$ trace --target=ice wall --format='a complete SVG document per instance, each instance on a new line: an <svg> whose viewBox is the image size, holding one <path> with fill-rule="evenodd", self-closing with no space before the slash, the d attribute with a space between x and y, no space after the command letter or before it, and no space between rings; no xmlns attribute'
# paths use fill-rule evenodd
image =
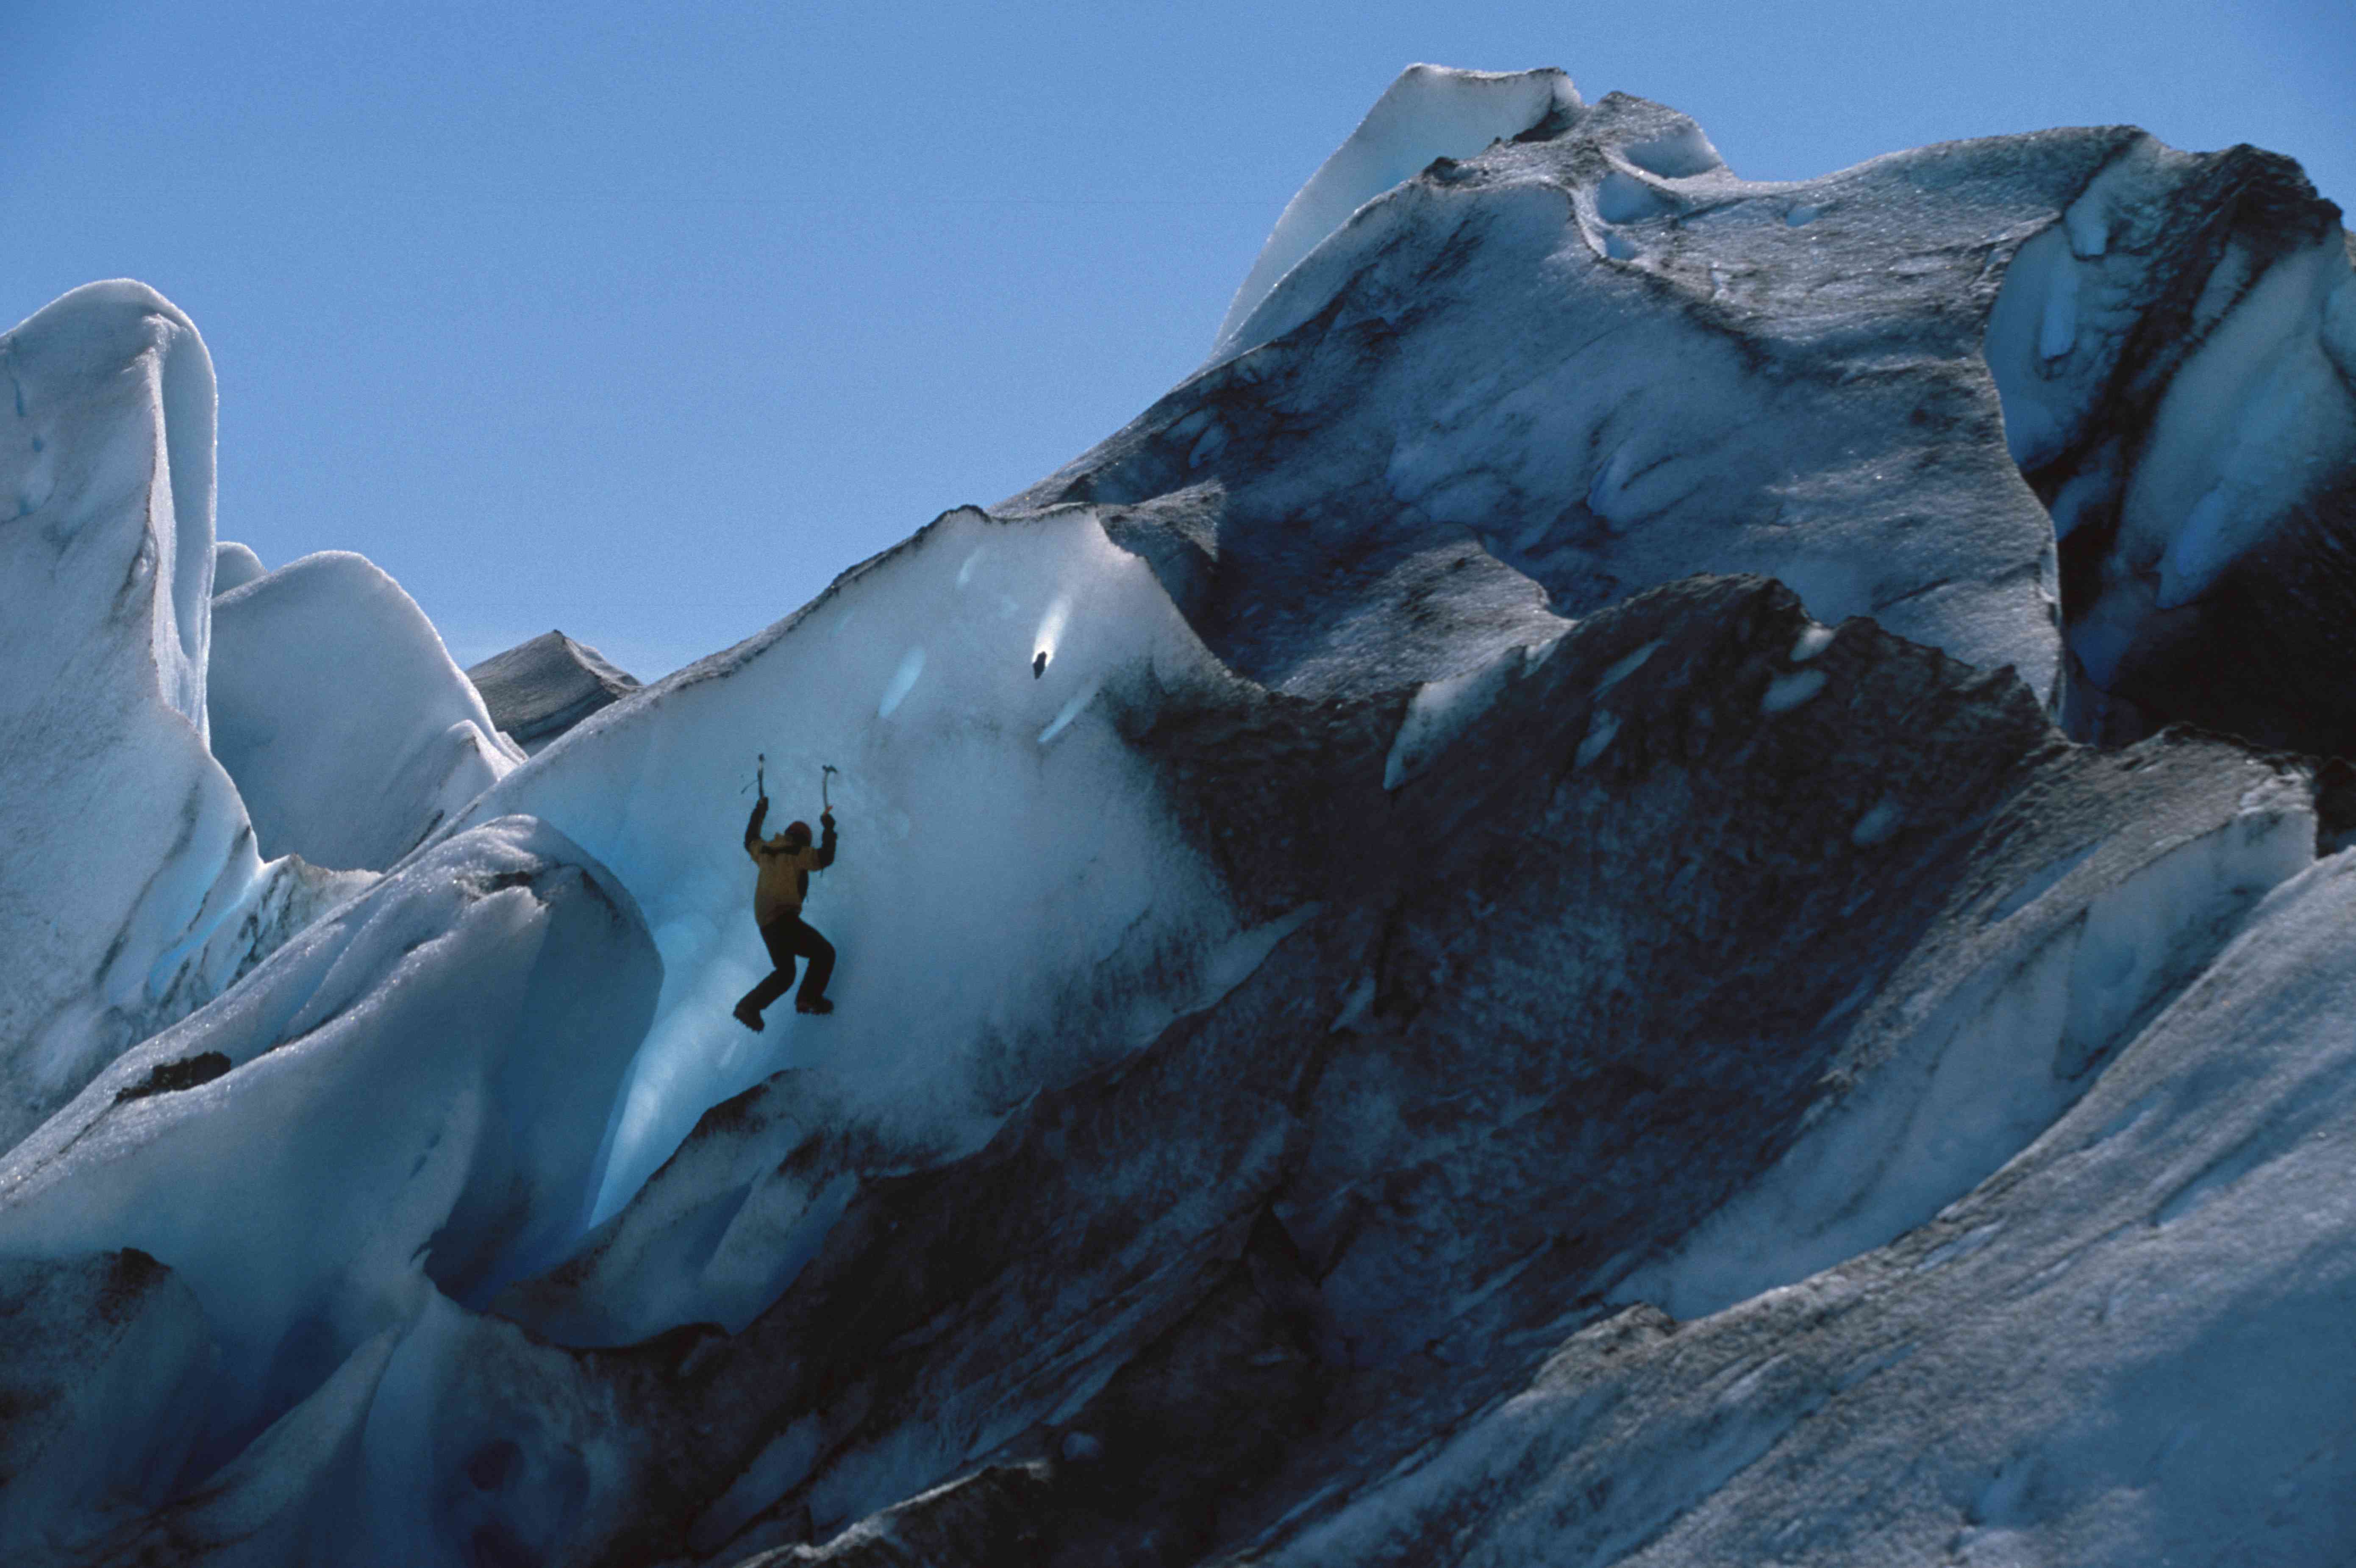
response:
<svg viewBox="0 0 2356 1568"><path fill-rule="evenodd" d="M768 633L682 671L585 721L477 802L467 821L519 810L545 818L613 869L644 910L665 964L663 992L631 1082L600 1215L617 1210L710 1106L787 1067L825 1075L846 1125L866 1128L891 1159L916 1164L974 1147L1032 1090L1120 1055L1151 1039L1237 931L1218 885L1164 818L1153 781L1125 746L1111 715L1164 685L1210 677L1204 654L1144 562L1110 544L1090 512L1069 509L1016 525L969 510L948 514ZM840 950L832 1017L805 1018L780 1005L758 1036L734 1020L730 1008L770 967L750 912L754 869L741 845L758 753L775 800L768 828L819 816L822 765L830 764L842 847L835 867L814 877L806 915Z"/></svg>

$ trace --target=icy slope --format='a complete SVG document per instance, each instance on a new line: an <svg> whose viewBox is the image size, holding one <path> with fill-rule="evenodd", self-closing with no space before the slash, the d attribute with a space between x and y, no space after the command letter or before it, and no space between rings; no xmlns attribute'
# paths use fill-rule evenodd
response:
<svg viewBox="0 0 2356 1568"><path fill-rule="evenodd" d="M1987 668L2010 663L2040 695L2052 689L2060 661L2052 525L2004 445L2003 408L1981 355L1984 316L2012 247L2059 213L2108 155L2102 137L2056 138L2033 159L1997 144L1924 149L1800 187L1744 185L1718 164L1693 122L1662 107L1615 94L1459 162L1444 159L1362 208L1282 278L1221 355L1130 427L1005 508L1085 500L1106 508L1114 537L1151 536L1173 592L1211 646L1241 671L1295 692L1343 691L1454 675L1534 635L1535 610L1578 616L1636 590L1698 571L1753 571L1788 581L1827 623L1859 613Z"/></svg>
<svg viewBox="0 0 2356 1568"><path fill-rule="evenodd" d="M201 1309L184 1283L144 1253L113 1253L54 1261L11 1258L0 1263L0 1307L10 1330L0 1345L0 1396L10 1417L0 1429L0 1460L8 1482L0 1490L0 1539L16 1561L38 1561L37 1543L91 1536L115 1518L167 1504L198 1411L192 1398L209 1373L213 1347Z"/></svg>
<svg viewBox="0 0 2356 1568"><path fill-rule="evenodd" d="M186 317L144 285L112 282L77 289L0 337L10 400L0 411L0 801L6 802L7 848L0 866L0 1148L14 1142L129 1045L201 1004L343 885L291 861L263 864L235 789L206 747L206 679L212 556L214 375L203 345Z"/></svg>
<svg viewBox="0 0 2356 1568"><path fill-rule="evenodd" d="M474 685L457 669L427 617L391 577L358 554L330 550L307 556L217 597L212 607L214 652L209 667L215 753L236 784L266 855L297 854L314 865L385 870L522 760L522 750L500 735Z"/></svg>
<svg viewBox="0 0 2356 1568"><path fill-rule="evenodd" d="M1694 1325L1639 1307L1567 1340L1521 1391L1381 1487L1249 1560L1274 1563L1513 1563L1566 1552L1597 1563L1835 1564L1870 1560L2214 1564L2340 1563L2356 1536L2347 1414L2356 1379L2343 1326L2356 1292L2356 1215L2350 1204L2356 1077L2346 1019L2356 991L2346 936L2356 912L2356 863L2337 856L2280 891L2202 982L2152 1025L2075 1108L1997 1178L1894 1244Z"/></svg>

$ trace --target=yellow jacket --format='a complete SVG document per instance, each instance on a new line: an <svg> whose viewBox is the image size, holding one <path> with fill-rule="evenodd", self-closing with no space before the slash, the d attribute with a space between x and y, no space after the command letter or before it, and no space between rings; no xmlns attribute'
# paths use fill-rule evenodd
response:
<svg viewBox="0 0 2356 1568"><path fill-rule="evenodd" d="M759 869L754 901L756 923L765 927L778 919L798 916L807 895L809 872L832 865L839 839L833 822L824 821L822 841L817 846L792 847L784 834L765 840L759 833L769 804L765 795L756 801L744 832L744 848Z"/></svg>

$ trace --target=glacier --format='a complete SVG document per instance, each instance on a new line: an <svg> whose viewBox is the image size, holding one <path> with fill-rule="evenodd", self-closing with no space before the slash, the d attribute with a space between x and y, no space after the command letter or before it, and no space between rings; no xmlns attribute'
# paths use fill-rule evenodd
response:
<svg viewBox="0 0 2356 1568"><path fill-rule="evenodd" d="M0 335L0 1544L10 1563L409 1565L2026 1563L2341 1563L2356 1547L2356 1359L2339 1349L2356 1277L2356 984L2350 539L2356 532L2356 242L2290 162L2251 148L2188 155L2123 126L1929 146L1805 182L1746 182L1690 117L1564 76L1412 67L1288 205L1194 372L1122 430L1015 497L949 509L758 635L644 686L555 631L462 671L417 603L364 557L330 549L275 568L216 532L214 371L194 323L144 284L91 283ZM766 968L739 843L758 759L786 816L831 799L843 840L809 909L841 951L835 1015L743 1030L728 1008Z"/></svg>

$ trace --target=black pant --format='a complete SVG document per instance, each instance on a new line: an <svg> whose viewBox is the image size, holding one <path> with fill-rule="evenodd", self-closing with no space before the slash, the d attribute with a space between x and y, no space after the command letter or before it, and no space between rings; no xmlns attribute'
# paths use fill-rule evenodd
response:
<svg viewBox="0 0 2356 1568"><path fill-rule="evenodd" d="M822 998L835 963L835 950L826 939L795 914L787 914L761 926L761 934L776 968L737 1004L758 1015L792 987L797 956L809 959L809 966L797 999L801 1006Z"/></svg>

